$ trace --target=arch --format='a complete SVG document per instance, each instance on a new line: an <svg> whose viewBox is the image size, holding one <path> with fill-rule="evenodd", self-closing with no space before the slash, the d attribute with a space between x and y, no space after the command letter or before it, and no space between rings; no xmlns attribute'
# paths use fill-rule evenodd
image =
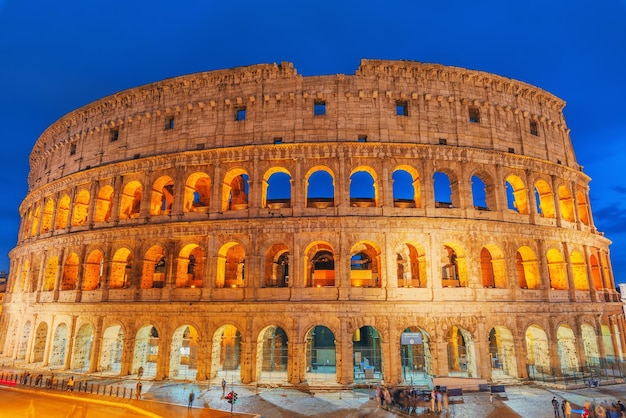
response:
<svg viewBox="0 0 626 418"><path fill-rule="evenodd" d="M141 289L157 288L163 288L165 282L167 267L166 257L167 255L165 249L159 245L154 245L148 249L144 257L142 266Z"/></svg>
<svg viewBox="0 0 626 418"><path fill-rule="evenodd" d="M76 288L76 284L78 276L79 260L78 255L72 251L67 257L65 261L63 269L62 276L61 290L73 290Z"/></svg>
<svg viewBox="0 0 626 418"><path fill-rule="evenodd" d="M313 383L326 382L331 383L337 381L336 368L336 341L334 333L328 327L321 325L317 325L312 328L306 333L305 338L306 373L305 377L308 383Z"/></svg>
<svg viewBox="0 0 626 418"><path fill-rule="evenodd" d="M471 178L473 205L476 210L494 210L496 206L495 185L492 176L486 172L476 172Z"/></svg>
<svg viewBox="0 0 626 418"><path fill-rule="evenodd" d="M238 168L227 171L222 188L222 198L221 211L234 210L248 209L249 181L248 183L249 175L245 170Z"/></svg>
<svg viewBox="0 0 626 418"><path fill-rule="evenodd" d="M539 264L536 256L533 250L527 246L521 246L516 253L516 263L519 285L523 289L539 289L541 285L541 280L539 270Z"/></svg>
<svg viewBox="0 0 626 418"><path fill-rule="evenodd" d="M482 248L480 254L482 284L484 288L507 288L506 271L506 265L503 251L499 247L494 244L488 244Z"/></svg>
<svg viewBox="0 0 626 418"><path fill-rule="evenodd" d="M559 206L561 211L561 215L562 219L570 222L574 222L575 218L574 211L573 197L571 192L569 188L565 185L561 185L558 189Z"/></svg>
<svg viewBox="0 0 626 418"><path fill-rule="evenodd" d="M15 291L28 292L36 290L34 289L30 290L28 280L30 272L30 261L25 259L21 266L21 270L19 274L20 279L19 282L19 289L15 288L18 284L18 280L15 281L14 290L12 291L17 292Z"/></svg>
<svg viewBox="0 0 626 418"><path fill-rule="evenodd" d="M210 205L211 186L212 187L210 176L203 172L195 172L188 177L185 186L183 208L183 212L208 212Z"/></svg>
<svg viewBox="0 0 626 418"><path fill-rule="evenodd" d="M130 287L134 282L132 275L132 265L133 259L131 250L125 247L123 247L116 250L112 258L110 275L109 288L114 289ZM155 253L155 259L159 256Z"/></svg>
<svg viewBox="0 0 626 418"><path fill-rule="evenodd" d="M240 379L241 345L241 335L238 329L233 325L228 324L220 327L214 332L213 339L211 361L211 378L218 376L230 382Z"/></svg>
<svg viewBox="0 0 626 418"><path fill-rule="evenodd" d="M89 372L93 337L93 326L90 324L83 324L79 329L76 335L74 345L72 352L71 369L80 372L85 373Z"/></svg>
<svg viewBox="0 0 626 418"><path fill-rule="evenodd" d="M352 357L354 360L354 383L361 382L374 379L379 382L383 377L383 368L382 347L381 334L375 327L369 326L363 326L355 330L352 337Z"/></svg>
<svg viewBox="0 0 626 418"><path fill-rule="evenodd" d="M53 336L50 354L49 355L49 366L63 366L65 362L67 351L69 329L66 323L60 323L56 328Z"/></svg>
<svg viewBox="0 0 626 418"><path fill-rule="evenodd" d="M527 329L525 334L527 358L527 364L530 370L535 374L551 374L550 361L550 354L548 341L546 333L542 327L533 323Z"/></svg>
<svg viewBox="0 0 626 418"><path fill-rule="evenodd" d="M175 330L172 337L170 349L169 377L188 380L195 380L197 373L197 367L199 340L199 334L196 328L190 325L182 325Z"/></svg>
<svg viewBox="0 0 626 418"><path fill-rule="evenodd" d="M287 287L289 282L289 251L287 245L280 243L275 243L267 251L264 260L264 273L262 285L264 287Z"/></svg>
<svg viewBox="0 0 626 418"><path fill-rule="evenodd" d="M607 324L602 324L601 328L602 336L602 340L604 348L606 361L611 362L615 362L616 358L616 355L612 339L610 326Z"/></svg>
<svg viewBox="0 0 626 418"><path fill-rule="evenodd" d="M244 247L240 244L235 242L231 242L224 244L218 252L216 282L216 287L220 288L235 287L243 287L245 278L245 261L246 255Z"/></svg>
<svg viewBox="0 0 626 418"><path fill-rule="evenodd" d="M45 322L41 322L37 327L37 329L35 333L35 337L32 350L32 359L34 363L44 362L44 356L47 339L48 329L48 324Z"/></svg>
<svg viewBox="0 0 626 418"><path fill-rule="evenodd" d="M393 191L394 207L404 208L408 207L415 208L421 208L421 187L419 174L417 170L410 166L405 165L401 165L394 168L392 175Z"/></svg>
<svg viewBox="0 0 626 418"><path fill-rule="evenodd" d="M119 324L113 324L105 329L102 336L102 340L99 363L99 372L107 372L115 375L120 374L123 355L124 339L124 332L122 328Z"/></svg>
<svg viewBox="0 0 626 418"><path fill-rule="evenodd" d="M600 356L598 346L598 341L596 333L594 327L588 323L583 323L581 326L581 334L586 362L587 366L598 366L600 363Z"/></svg>
<svg viewBox="0 0 626 418"><path fill-rule="evenodd" d="M135 218L139 217L143 190L143 185L137 180L130 181L124 186L120 200L120 206L119 219L121 220Z"/></svg>
<svg viewBox="0 0 626 418"><path fill-rule="evenodd" d="M37 205L37 206L34 211L34 213L32 219L31 227L31 231L30 235L32 236L36 236L38 234L39 230L39 224L41 213L40 215L41 209L40 205Z"/></svg>
<svg viewBox="0 0 626 418"><path fill-rule="evenodd" d="M454 182L455 187L453 187L453 181L448 172L438 171L433 174L433 187L434 191L435 207L440 208L451 208L459 206L458 199L458 183Z"/></svg>
<svg viewBox="0 0 626 418"><path fill-rule="evenodd" d="M304 270L305 286L310 287L335 287L335 260L333 247L325 242L313 242L306 247L305 252L305 261Z"/></svg>
<svg viewBox="0 0 626 418"><path fill-rule="evenodd" d="M562 325L557 328L557 344L558 356L560 360L561 372L570 374L577 372L579 369L578 357L574 332L568 325Z"/></svg>
<svg viewBox="0 0 626 418"><path fill-rule="evenodd" d="M98 193L96 200L96 204L94 216L94 222L99 223L109 221L111 217L112 204L114 192L113 186L106 185L101 187Z"/></svg>
<svg viewBox="0 0 626 418"><path fill-rule="evenodd" d="M55 224L55 229L57 230L67 228L69 223L70 201L71 203L70 197L65 193L60 199L58 204L56 217Z"/></svg>
<svg viewBox="0 0 626 418"><path fill-rule="evenodd" d="M522 179L515 175L512 174L506 177L506 182L507 200L508 208L524 215L529 214L528 195L526 186Z"/></svg>
<svg viewBox="0 0 626 418"><path fill-rule="evenodd" d="M78 192L75 198L72 220L72 226L79 226L83 225L87 222L90 199L90 194L88 190L83 189Z"/></svg>
<svg viewBox="0 0 626 418"><path fill-rule="evenodd" d="M51 256L48 260L46 267L43 284L43 291L50 291L54 290L56 282L58 266L58 256Z"/></svg>
<svg viewBox="0 0 626 418"><path fill-rule="evenodd" d="M542 217L549 218L555 218L556 214L555 210L554 197L552 190L550 186L545 180L540 179L535 182L535 191L536 201L538 206L537 211Z"/></svg>
<svg viewBox="0 0 626 418"><path fill-rule="evenodd" d="M424 248L420 244L407 243L403 243L396 248L396 267L398 287L409 287L426 288L428 284L427 278L426 259Z"/></svg>
<svg viewBox="0 0 626 418"><path fill-rule="evenodd" d="M83 290L94 290L100 287L103 271L103 266L104 258L102 252L99 250L92 250L87 257L84 269L83 286Z"/></svg>
<svg viewBox="0 0 626 418"><path fill-rule="evenodd" d="M171 213L174 197L174 183L172 178L166 175L158 178L153 184L151 194L150 215L155 216Z"/></svg>
<svg viewBox="0 0 626 418"><path fill-rule="evenodd" d="M328 167L322 166L315 166L309 170L305 177L306 203L307 207L324 208L335 206L334 198L335 192L335 187L334 183L335 179L334 173Z"/></svg>
<svg viewBox="0 0 626 418"><path fill-rule="evenodd" d="M431 347L432 344L430 336L426 330L418 326L412 326L404 329L400 337L400 355L402 371L402 379L405 384L413 384L413 382L418 382L426 380L433 375L433 371Z"/></svg>
<svg viewBox="0 0 626 418"><path fill-rule="evenodd" d="M151 323L140 327L135 336L133 352L133 360L131 373L136 374L140 377L147 377L145 378L155 377L157 372L157 365L159 362L160 349L159 348L160 342L158 330Z"/></svg>
<svg viewBox="0 0 626 418"><path fill-rule="evenodd" d="M28 347L28 343L32 329L32 323L28 320L24 325L19 342L18 343L18 347L16 357L17 360L22 360L26 358Z"/></svg>
<svg viewBox="0 0 626 418"><path fill-rule="evenodd" d="M590 263L594 290L602 290L604 286L603 286L601 274L601 267L595 254L591 254L590 259Z"/></svg>
<svg viewBox="0 0 626 418"><path fill-rule="evenodd" d="M448 375L452 376L473 377L477 377L477 370L473 339L469 331L456 325L452 325L448 334Z"/></svg>
<svg viewBox="0 0 626 418"><path fill-rule="evenodd" d="M381 281L380 249L374 243L363 241L355 244L350 251L350 274L351 286L356 287L381 287Z"/></svg>
<svg viewBox="0 0 626 418"><path fill-rule="evenodd" d="M441 262L442 287L467 287L468 283L467 274L467 264L464 249L457 243L448 242L443 245Z"/></svg>
<svg viewBox="0 0 626 418"><path fill-rule="evenodd" d="M579 218L582 223L587 226L590 226L590 210L588 201L586 195L583 191L579 190L576 193L576 198L578 213Z"/></svg>
<svg viewBox="0 0 626 418"><path fill-rule="evenodd" d="M378 207L378 177L376 172L370 167L364 166L360 166L351 171L349 179L350 185L350 205L354 207Z"/></svg>
<svg viewBox="0 0 626 418"><path fill-rule="evenodd" d="M177 262L177 273L175 286L178 288L199 288L203 286L204 280L205 262L206 258L203 248L196 244L187 244L180 251Z"/></svg>
<svg viewBox="0 0 626 418"><path fill-rule="evenodd" d="M513 334L509 328L497 325L492 328L489 335L489 352L491 372L492 378L496 376L505 376L518 377L517 368L517 359Z"/></svg>
<svg viewBox="0 0 626 418"><path fill-rule="evenodd" d="M257 341L256 364L256 380L260 383L266 383L283 384L288 382L288 337L284 329L275 325L271 325L264 328L258 335Z"/></svg>
<svg viewBox="0 0 626 418"><path fill-rule="evenodd" d="M54 199L50 198L46 200L43 212L41 224L41 232L46 233L51 230L53 226L54 204Z"/></svg>
<svg viewBox="0 0 626 418"><path fill-rule="evenodd" d="M262 192L262 207L266 207L270 209L278 209L291 207L291 182L292 178L290 173L287 169L280 167L272 167L263 175Z"/></svg>
<svg viewBox="0 0 626 418"><path fill-rule="evenodd" d="M549 272L550 284L551 289L558 290L564 290L568 288L565 264L563 257L560 251L554 248L550 248L546 254L547 264Z"/></svg>
<svg viewBox="0 0 626 418"><path fill-rule="evenodd" d="M572 271L574 286L575 290L589 290L589 283L587 273L587 266L584 258L582 254L578 251L573 251L570 255L570 260L572 267Z"/></svg>

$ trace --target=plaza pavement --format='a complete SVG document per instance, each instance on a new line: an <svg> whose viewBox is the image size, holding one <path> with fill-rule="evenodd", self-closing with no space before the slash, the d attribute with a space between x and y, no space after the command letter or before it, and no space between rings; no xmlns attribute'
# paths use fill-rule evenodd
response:
<svg viewBox="0 0 626 418"><path fill-rule="evenodd" d="M238 401L233 408L233 417L294 418L316 417L333 418L385 418L398 417L397 413L378 408L373 398L373 389L342 390L338 387L321 390L305 390L292 387L258 387L254 385L228 384L227 391L233 390L238 393ZM560 400L568 399L576 410L586 401L609 404L626 398L626 384L620 384L572 390L563 390L524 384L506 385L506 395L490 397L486 392L467 392L460 398L453 398L448 411L438 414L422 413L423 417L496 418L553 418L551 401L554 395ZM109 396L75 392L69 393L58 390L19 385L14 390L34 391L42 395L80 397L90 402L123 404L137 412L137 416L215 418L230 417L230 404L222 397L221 378L207 383L143 380L142 400L117 398ZM136 377L121 378L74 375L77 381L98 382L102 384L116 385L134 389L137 381ZM187 408L189 391L194 391L196 399L191 409ZM57 374L58 379L67 379L70 374ZM578 418L578 414L573 414L573 418ZM35 369L30 374L38 373Z"/></svg>

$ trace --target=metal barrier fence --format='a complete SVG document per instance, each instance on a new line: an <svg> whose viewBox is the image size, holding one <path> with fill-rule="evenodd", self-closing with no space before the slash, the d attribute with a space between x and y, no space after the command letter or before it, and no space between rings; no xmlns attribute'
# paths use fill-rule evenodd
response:
<svg viewBox="0 0 626 418"><path fill-rule="evenodd" d="M592 387L596 387L602 384L611 384L616 383L618 379L623 379L626 375L626 363L615 359L598 359L597 364L584 366L577 368L561 368L557 369L531 365L527 365L528 376L529 380L541 383L547 383L560 384L566 387L579 387L583 386Z"/></svg>
<svg viewBox="0 0 626 418"><path fill-rule="evenodd" d="M68 385L69 379L58 379L51 375L45 376L42 374L35 376L28 373L2 373L0 376L0 385L33 387L65 391L86 393L132 399L134 395L134 389L118 385L94 383L86 381L78 381L74 380L73 384Z"/></svg>

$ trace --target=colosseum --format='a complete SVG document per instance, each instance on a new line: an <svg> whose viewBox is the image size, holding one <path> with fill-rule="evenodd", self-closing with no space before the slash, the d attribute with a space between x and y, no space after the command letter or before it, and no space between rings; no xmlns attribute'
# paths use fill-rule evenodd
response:
<svg viewBox="0 0 626 418"><path fill-rule="evenodd" d="M589 178L577 162L563 113L564 100L529 84L485 72L409 61L363 60L354 75L301 76L290 63L265 64L186 75L123 91L96 101L63 116L42 133L31 153L27 195L20 207L21 223L17 245L10 254L10 277L0 326L2 357L27 367L156 379L205 380L226 378L239 383L337 385L380 381L402 383L437 377L493 378L499 376L526 379L540 374L560 375L623 359L624 319L609 258L609 240L595 228L589 201Z"/></svg>

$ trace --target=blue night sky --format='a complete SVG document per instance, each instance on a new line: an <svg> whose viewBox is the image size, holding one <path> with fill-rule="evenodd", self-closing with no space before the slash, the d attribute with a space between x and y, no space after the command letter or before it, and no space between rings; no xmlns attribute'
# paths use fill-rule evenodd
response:
<svg viewBox="0 0 626 418"><path fill-rule="evenodd" d="M190 73L262 63L290 61L302 75L353 74L362 58L413 60L481 70L524 81L544 89L567 101L565 114L579 162L591 179L591 200L595 225L612 241L611 256L617 283L626 281L626 168L626 151L622 146L626 139L626 0L529 0L522 2L487 0L396 1L348 0L288 1L134 0L0 0L0 140L5 148L1 156L4 197L0 209L0 271L9 269L8 252L15 246L19 224L18 208L27 191L28 158L31 148L45 128L70 111L118 91L164 79Z"/></svg>

